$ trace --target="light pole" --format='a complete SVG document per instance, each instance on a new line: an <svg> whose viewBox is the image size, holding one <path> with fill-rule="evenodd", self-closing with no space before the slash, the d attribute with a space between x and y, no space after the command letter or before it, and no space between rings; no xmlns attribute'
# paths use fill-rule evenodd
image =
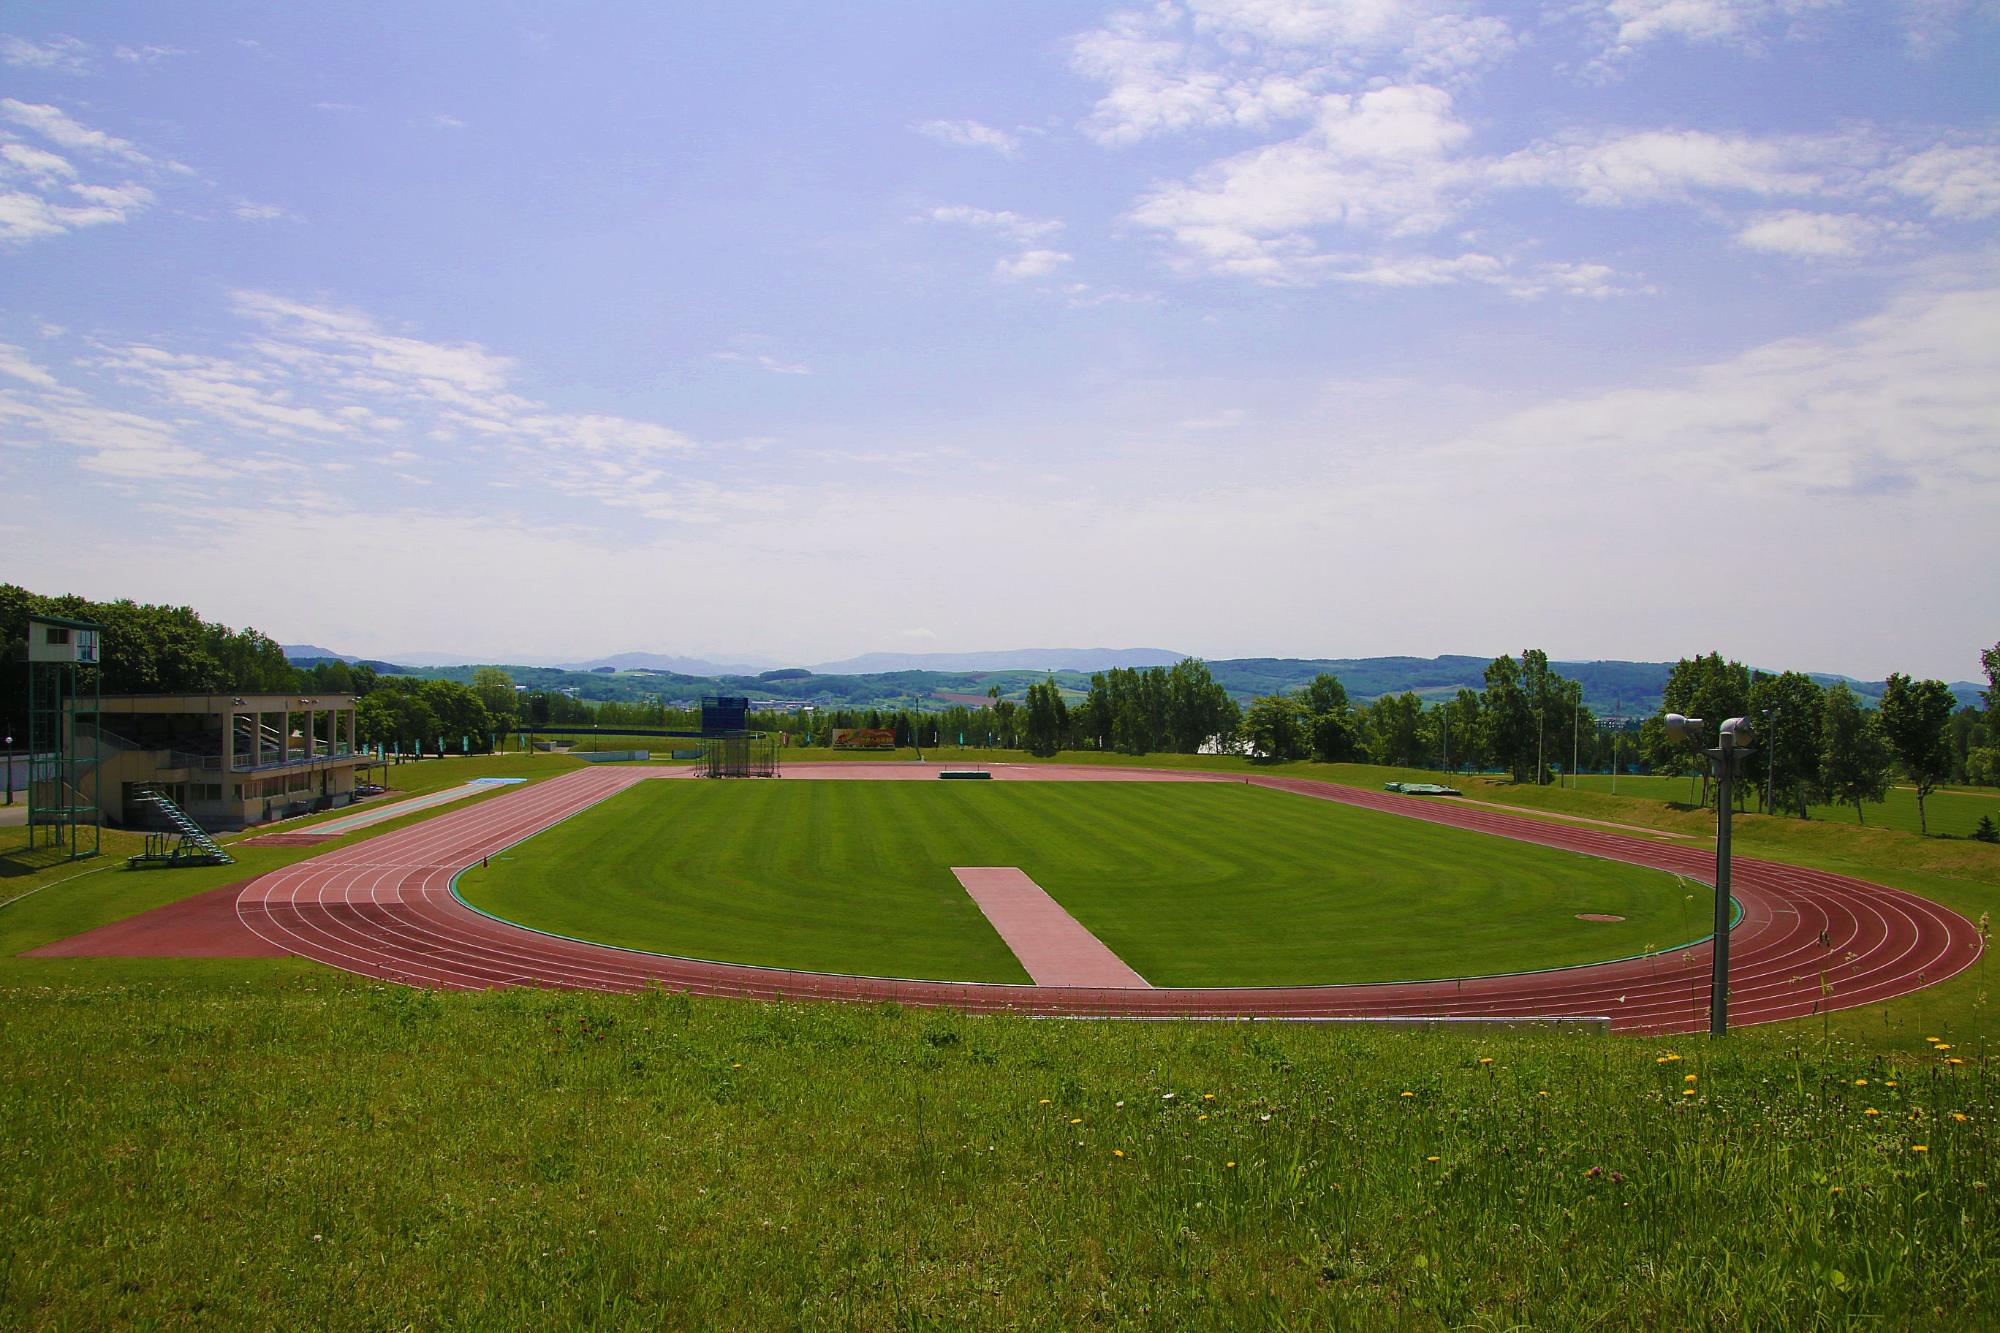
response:
<svg viewBox="0 0 2000 1333"><path fill-rule="evenodd" d="M1710 1033L1716 1038L1727 1034L1728 935L1730 920L1731 819L1734 781L1743 760L1754 744L1754 729L1746 718L1731 718L1721 724L1717 746L1710 748L1701 745L1703 720L1671 713L1663 720L1669 737L1704 753L1713 763L1718 779L1718 810Z"/></svg>

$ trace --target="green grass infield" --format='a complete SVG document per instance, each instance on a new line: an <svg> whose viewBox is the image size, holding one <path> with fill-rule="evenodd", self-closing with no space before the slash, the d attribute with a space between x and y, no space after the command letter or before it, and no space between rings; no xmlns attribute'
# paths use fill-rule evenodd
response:
<svg viewBox="0 0 2000 1333"><path fill-rule="evenodd" d="M1653 871L1268 790L1231 784L802 783L644 783L460 876L459 893L483 912L555 934L669 954L800 969L961 981L1026 982L1027 976L951 873L951 866L1018 866L1154 985L1284 985L1424 979L1567 966L1674 947L1703 935L1713 907L1709 889ZM1578 912L1624 916L1622 922L1582 922Z"/></svg>

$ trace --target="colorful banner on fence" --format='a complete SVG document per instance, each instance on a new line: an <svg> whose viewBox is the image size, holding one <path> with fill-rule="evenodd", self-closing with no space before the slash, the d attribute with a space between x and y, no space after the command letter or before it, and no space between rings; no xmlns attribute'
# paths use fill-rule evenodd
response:
<svg viewBox="0 0 2000 1333"><path fill-rule="evenodd" d="M892 750L896 748L896 733L892 728L835 728L832 733L831 749Z"/></svg>

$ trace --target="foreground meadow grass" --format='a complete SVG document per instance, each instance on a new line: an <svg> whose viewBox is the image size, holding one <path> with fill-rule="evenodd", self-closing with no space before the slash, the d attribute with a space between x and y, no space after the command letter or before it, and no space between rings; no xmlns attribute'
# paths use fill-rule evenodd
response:
<svg viewBox="0 0 2000 1333"><path fill-rule="evenodd" d="M9 1131L0 1178L0 1321L12 1327L124 1325L858 1327L1824 1327L1871 1318L1892 1326L1979 1324L2000 1298L1993 1083L1981 1067L1921 1042L1892 1059L1803 1033L1746 1033L1721 1046L1613 1040L1568 1031L1406 1031L1328 1026L1068 1023L828 1005L802 1007L553 993L429 994L253 963L235 972L155 963L107 986L76 964L7 974L0 1107Z"/></svg>
<svg viewBox="0 0 2000 1333"><path fill-rule="evenodd" d="M1016 866L1024 871L1154 985L1268 985L1387 981L1473 975L1596 961L1674 947L1706 935L1713 891L1661 872L1235 783L1108 783L779 782L640 783L459 877L466 901L517 923L576 937L679 955L818 970L951 980L1026 982L1026 974L952 874L951 866ZM1623 921L1584 922L1577 913L1615 914Z"/></svg>

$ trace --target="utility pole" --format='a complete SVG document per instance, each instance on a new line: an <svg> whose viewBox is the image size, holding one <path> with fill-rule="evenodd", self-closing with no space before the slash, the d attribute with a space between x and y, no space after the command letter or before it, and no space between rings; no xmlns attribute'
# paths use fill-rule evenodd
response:
<svg viewBox="0 0 2000 1333"><path fill-rule="evenodd" d="M1701 751L1713 761L1718 783L1718 816L1716 849L1715 910L1712 954L1711 1003L1711 1037L1721 1037L1727 1034L1727 986L1730 918L1732 903L1730 892L1732 793L1741 764L1754 743L1754 731L1747 719L1733 718L1722 723L1717 746L1705 749L1700 742L1702 720L1669 713L1664 720L1669 736Z"/></svg>
<svg viewBox="0 0 2000 1333"><path fill-rule="evenodd" d="M1572 790L1576 788L1575 778L1577 774L1580 737L1580 719L1582 710L1581 693L1580 690L1573 719L1573 743L1572 764L1570 772L1570 783Z"/></svg>

